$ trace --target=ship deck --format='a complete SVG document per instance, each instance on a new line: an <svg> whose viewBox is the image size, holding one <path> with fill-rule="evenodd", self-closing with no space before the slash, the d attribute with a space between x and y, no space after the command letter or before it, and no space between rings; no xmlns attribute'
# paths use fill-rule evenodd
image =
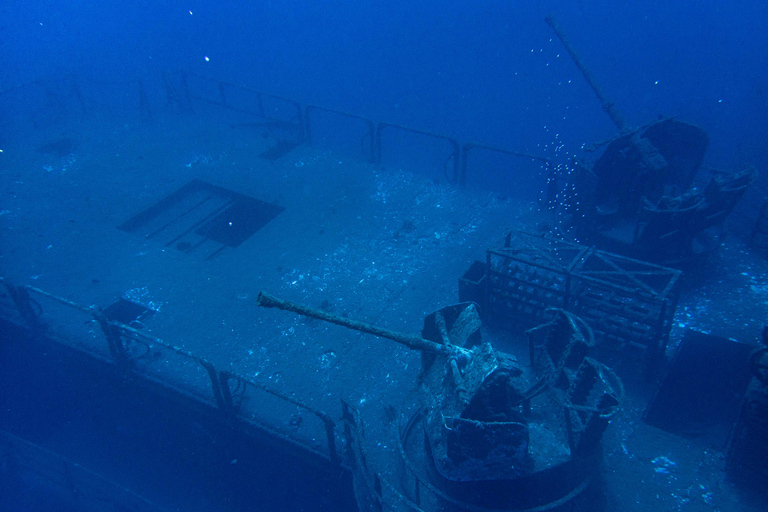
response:
<svg viewBox="0 0 768 512"><path fill-rule="evenodd" d="M342 399L357 407L366 427L366 442L372 463L385 476L395 468L396 411L413 396L420 365L420 354L396 343L285 312L255 306L259 291L396 331L418 334L426 314L458 301L457 280L475 260L485 260L485 250L499 246L510 228L535 231L550 220L531 202L486 191L462 189L420 174L417 168L372 164L321 146L301 145L274 159L260 156L277 142L248 127L233 125L231 117L211 111L205 115L156 117L152 123L122 123L95 116L13 135L3 146L0 273L12 283L29 285L80 304L105 308L124 297L147 305L153 313L134 325L140 331L294 399L339 420ZM605 436L605 498L609 510L724 509L759 510L754 500L723 480L724 450L693 439L685 439L644 424L640 419L654 388L627 378L628 400ZM768 313L768 291L763 283L768 264L733 241L714 257L712 277L682 294L670 351L686 326L752 342ZM322 425L292 404L273 405L252 396L242 405L253 418L322 452L327 448ZM108 355L101 331L89 316L40 297L47 329L69 343ZM206 397L207 377L200 367L151 345L152 356L141 368L192 392ZM498 348L526 359L524 333L488 329L483 334ZM230 219L216 216L245 196L245 207ZM750 308L743 310L744 294L749 294ZM71 140L57 153L54 143Z"/></svg>

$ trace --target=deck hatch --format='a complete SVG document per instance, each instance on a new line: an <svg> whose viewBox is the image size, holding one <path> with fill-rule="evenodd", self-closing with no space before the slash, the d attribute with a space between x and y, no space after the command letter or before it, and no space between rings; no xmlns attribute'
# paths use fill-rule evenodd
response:
<svg viewBox="0 0 768 512"><path fill-rule="evenodd" d="M237 247L281 213L284 208L199 180L193 180L161 200L135 215L117 228L132 233L144 234L145 238L157 240L169 247L174 247L186 253L202 253L206 260L210 260L228 247Z"/></svg>

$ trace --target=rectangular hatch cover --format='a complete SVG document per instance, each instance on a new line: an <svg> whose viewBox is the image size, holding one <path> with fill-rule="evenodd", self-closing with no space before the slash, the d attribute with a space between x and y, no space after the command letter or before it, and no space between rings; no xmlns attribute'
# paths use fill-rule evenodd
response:
<svg viewBox="0 0 768 512"><path fill-rule="evenodd" d="M207 261L221 253L227 247L237 247L282 212L285 208L198 180L194 180L129 219L118 227L123 231L142 234L148 239L157 240L169 247L173 247L186 253L201 253Z"/></svg>

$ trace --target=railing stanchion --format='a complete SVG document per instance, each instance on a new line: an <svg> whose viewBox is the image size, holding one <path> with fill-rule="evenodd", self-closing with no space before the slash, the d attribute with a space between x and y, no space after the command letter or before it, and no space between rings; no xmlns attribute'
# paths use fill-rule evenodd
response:
<svg viewBox="0 0 768 512"><path fill-rule="evenodd" d="M232 376L230 373L223 371L218 374L220 385L220 393L222 398L223 410L225 416L233 416L235 411L229 381Z"/></svg>
<svg viewBox="0 0 768 512"><path fill-rule="evenodd" d="M39 316L42 311L36 311L32 304L34 300L30 297L28 289L24 286L15 286L6 279L2 279L3 284L22 318L33 328L39 328L41 325Z"/></svg>
<svg viewBox="0 0 768 512"><path fill-rule="evenodd" d="M106 339L110 354L120 368L124 370L128 368L130 363L129 359L122 341L122 336L121 331L118 325L112 323L106 316L101 309L95 306L90 306L90 313L93 318L99 325Z"/></svg>

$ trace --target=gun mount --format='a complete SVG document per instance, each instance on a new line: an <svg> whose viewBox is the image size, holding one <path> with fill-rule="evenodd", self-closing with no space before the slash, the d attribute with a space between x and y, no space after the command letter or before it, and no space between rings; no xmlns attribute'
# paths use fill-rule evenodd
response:
<svg viewBox="0 0 768 512"><path fill-rule="evenodd" d="M577 161L566 168L554 168L548 180L548 201L551 207L559 209L568 228L573 228L580 239L591 241L603 249L658 263L681 266L700 255L706 254L718 246L722 237L722 225L757 174L752 168L733 173L716 171L699 186L695 183L710 138L702 128L672 118L662 119L636 129L630 129L614 102L609 99L579 56L555 17L549 15L546 20L597 97L603 109L621 132L618 136L597 146L605 146L603 153L595 162L589 165Z"/></svg>
<svg viewBox="0 0 768 512"><path fill-rule="evenodd" d="M497 350L488 342L481 339L481 323L476 304L469 302L447 306L427 316L420 336L398 333L260 293L257 300L258 306L282 309L396 341L421 352L422 367L418 380L419 409L401 429L399 439L406 468L418 479L424 479L454 498L471 500L473 504L487 507L536 506L559 500L570 500L588 486L594 467L599 462L601 437L610 419L617 413L623 392L621 382L609 368L586 355L593 341L589 327L573 314L554 309L552 321L528 331L531 366L521 364L515 356ZM415 442L417 429L423 430L424 444ZM550 488L551 493L540 493L532 489Z"/></svg>

